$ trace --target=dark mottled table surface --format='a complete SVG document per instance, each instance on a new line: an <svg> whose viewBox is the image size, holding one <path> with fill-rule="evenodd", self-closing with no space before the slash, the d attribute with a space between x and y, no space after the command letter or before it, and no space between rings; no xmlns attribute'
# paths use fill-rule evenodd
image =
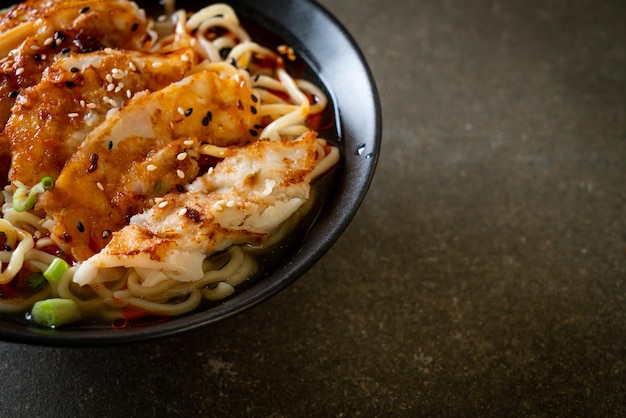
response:
<svg viewBox="0 0 626 418"><path fill-rule="evenodd" d="M321 3L343 22L362 48L378 84L384 117L383 148L375 179L358 215L330 252L292 286L262 305L217 325L150 343L110 348L63 349L0 343L0 415L9 417L92 416L344 417L365 416L625 416L626 406L626 2L612 1L445 0L441 1L325 0Z"/></svg>

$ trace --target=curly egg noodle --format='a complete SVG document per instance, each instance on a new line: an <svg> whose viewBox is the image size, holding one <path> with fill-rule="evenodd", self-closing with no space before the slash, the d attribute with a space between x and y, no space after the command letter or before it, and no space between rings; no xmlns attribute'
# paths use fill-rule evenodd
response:
<svg viewBox="0 0 626 418"><path fill-rule="evenodd" d="M165 14L152 20L133 4L127 23L135 37L131 46L116 44L89 45L75 40L71 48L62 49L64 38L80 32L80 20L108 5L131 3L121 0L102 2L83 0L46 2L45 17L62 8L54 23L64 25L59 16L70 16L65 27L48 28L35 11L45 2L28 0L34 13L13 21L0 37L0 64L8 81L23 74L20 57L30 53L41 72L31 76L30 84L10 87L11 111L3 134L11 143L11 162L0 222L0 237L5 250L0 252L0 313L28 313L36 302L49 299L74 300L82 319L113 321L114 326L128 326L137 318L169 317L193 311L205 300L218 302L234 293L236 286L253 277L258 270L255 251L277 242L288 234L295 219L311 204L310 183L339 163L339 150L317 135L309 121L326 110L328 103L325 93L309 81L294 78L286 69L285 61L295 59L292 49L283 45L273 50L254 41L242 26L234 10L226 4L214 4L194 13L175 9L173 2L165 2ZM41 156L25 155L28 115L18 117L18 112L38 111L32 92L39 83L51 82L53 75L64 80L58 95L72 93L72 100L59 99L56 121L36 121L32 142L53 126L60 140L57 151ZM57 277L34 283L32 277L40 277L62 258L69 267ZM172 80L159 73L159 66L174 66L180 76ZM17 193L36 199L31 207L16 207ZM44 177L55 184L43 190L36 179ZM125 60L126 68L106 64L108 59ZM101 83L89 84L89 70ZM127 77L146 74L147 81ZM0 12L7 22L12 11ZM84 79L69 78L84 74ZM58 158L49 163L43 158Z"/></svg>

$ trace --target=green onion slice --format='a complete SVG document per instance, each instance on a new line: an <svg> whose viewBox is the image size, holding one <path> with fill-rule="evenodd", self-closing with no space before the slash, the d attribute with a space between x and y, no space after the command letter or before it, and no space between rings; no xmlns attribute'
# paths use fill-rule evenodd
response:
<svg viewBox="0 0 626 418"><path fill-rule="evenodd" d="M35 290L39 290L46 281L46 279L44 275L40 273L33 273L28 277L28 281L31 287Z"/></svg>
<svg viewBox="0 0 626 418"><path fill-rule="evenodd" d="M21 212L29 210L33 208L36 202L38 194L34 191L19 187L15 192L13 196L13 207L17 212Z"/></svg>
<svg viewBox="0 0 626 418"><path fill-rule="evenodd" d="M68 263L64 260L60 258L55 258L43 274L46 279L51 282L58 282L62 276L69 267Z"/></svg>
<svg viewBox="0 0 626 418"><path fill-rule="evenodd" d="M53 188L55 184L54 180L52 177L48 176L45 177L41 179L41 184L44 190L49 190Z"/></svg>
<svg viewBox="0 0 626 418"><path fill-rule="evenodd" d="M71 299L52 298L39 301L34 304L31 313L32 320L41 325L53 328L80 320L82 316L78 303Z"/></svg>

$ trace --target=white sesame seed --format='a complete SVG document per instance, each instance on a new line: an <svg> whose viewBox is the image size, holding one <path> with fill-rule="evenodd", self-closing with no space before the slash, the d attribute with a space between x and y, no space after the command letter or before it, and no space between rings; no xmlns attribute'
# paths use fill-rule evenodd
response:
<svg viewBox="0 0 626 418"><path fill-rule="evenodd" d="M132 98L132 91L129 89L126 90L126 95L128 99Z"/></svg>
<svg viewBox="0 0 626 418"><path fill-rule="evenodd" d="M104 187L101 182L97 182L96 184L99 190L104 191Z"/></svg>
<svg viewBox="0 0 626 418"><path fill-rule="evenodd" d="M158 204L159 209L160 208L163 208L167 206L169 202L167 201L162 201L162 202Z"/></svg>
<svg viewBox="0 0 626 418"><path fill-rule="evenodd" d="M46 60L47 58L47 54L42 54L41 57L42 60Z"/></svg>
<svg viewBox="0 0 626 418"><path fill-rule="evenodd" d="M79 116L79 114L77 113L69 113L67 116L71 118L74 118Z"/></svg>
<svg viewBox="0 0 626 418"><path fill-rule="evenodd" d="M163 202L164 200L164 198L160 197L156 197L155 199L154 197L154 202L157 204Z"/></svg>
<svg viewBox="0 0 626 418"><path fill-rule="evenodd" d="M40 47L38 45L34 45L34 44L30 46L30 49L34 51L36 51L40 50Z"/></svg>
<svg viewBox="0 0 626 418"><path fill-rule="evenodd" d="M192 146L194 142L193 140L189 139L187 140L186 140L182 143L186 146Z"/></svg>
<svg viewBox="0 0 626 418"><path fill-rule="evenodd" d="M109 47L105 48L104 47L104 52L107 54L111 54L113 53L113 49Z"/></svg>
<svg viewBox="0 0 626 418"><path fill-rule="evenodd" d="M170 121L169 124L170 128L173 129L174 129L174 125L173 121Z"/></svg>
<svg viewBox="0 0 626 418"><path fill-rule="evenodd" d="M119 93L122 89L122 87L118 85L115 89L114 91L115 93Z"/></svg>
<svg viewBox="0 0 626 418"><path fill-rule="evenodd" d="M158 167L152 164L150 164L145 168L149 171L155 171L157 168Z"/></svg>
<svg viewBox="0 0 626 418"><path fill-rule="evenodd" d="M228 201L226 204L227 207L231 208L235 206L235 202L231 200L232 201Z"/></svg>
<svg viewBox="0 0 626 418"><path fill-rule="evenodd" d="M110 105L115 108L119 107L119 105L116 101L112 99L107 96L104 96L103 99L104 102L109 104Z"/></svg>
<svg viewBox="0 0 626 418"><path fill-rule="evenodd" d="M85 107L86 105L86 104L85 100L82 100L81 98L80 103L79 101L81 107Z"/></svg>
<svg viewBox="0 0 626 418"><path fill-rule="evenodd" d="M162 62L156 61L157 62L153 62L152 65L153 68L158 68L162 66L163 65Z"/></svg>
<svg viewBox="0 0 626 418"><path fill-rule="evenodd" d="M177 111L180 115L184 115L185 114L185 110L181 107L179 107L178 106Z"/></svg>
<svg viewBox="0 0 626 418"><path fill-rule="evenodd" d="M25 69L22 67L18 68L15 72L15 75L19 76L20 75L24 73Z"/></svg>
<svg viewBox="0 0 626 418"><path fill-rule="evenodd" d="M109 83L107 87L107 91L110 92L114 90L115 89L115 85L113 83Z"/></svg>
<svg viewBox="0 0 626 418"><path fill-rule="evenodd" d="M185 177L185 173L182 170L178 169L177 172L177 176L181 179L183 179Z"/></svg>
<svg viewBox="0 0 626 418"><path fill-rule="evenodd" d="M87 106L86 107L90 109L94 109L98 106L94 103L89 103L85 105Z"/></svg>
<svg viewBox="0 0 626 418"><path fill-rule="evenodd" d="M45 46L51 45L54 40L52 37L50 37L46 39L43 43L44 47Z"/></svg>
<svg viewBox="0 0 626 418"><path fill-rule="evenodd" d="M186 152L182 152L177 155L177 159L178 161L182 161L186 159L187 158L187 154Z"/></svg>
<svg viewBox="0 0 626 418"><path fill-rule="evenodd" d="M135 63L133 61L129 61L128 65L131 70L132 71L136 71L137 69Z"/></svg>
<svg viewBox="0 0 626 418"><path fill-rule="evenodd" d="M208 171L207 169L207 174L211 175L209 174L213 173L214 169L213 167L209 167Z"/></svg>
<svg viewBox="0 0 626 418"><path fill-rule="evenodd" d="M181 208L178 212L178 216L184 216L187 212L187 208Z"/></svg>
<svg viewBox="0 0 626 418"><path fill-rule="evenodd" d="M112 83L113 79L113 78L111 74L107 74L105 77L105 78L108 83Z"/></svg>
<svg viewBox="0 0 626 418"><path fill-rule="evenodd" d="M182 55L181 57L181 61L186 62L188 62L190 59L188 55Z"/></svg>

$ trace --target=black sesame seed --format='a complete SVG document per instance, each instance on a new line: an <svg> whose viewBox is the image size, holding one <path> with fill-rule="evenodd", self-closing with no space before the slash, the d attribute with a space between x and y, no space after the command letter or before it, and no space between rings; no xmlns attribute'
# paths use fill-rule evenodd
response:
<svg viewBox="0 0 626 418"><path fill-rule="evenodd" d="M239 99L237 102L237 106L238 110L243 110L243 105L241 101Z"/></svg>
<svg viewBox="0 0 626 418"><path fill-rule="evenodd" d="M82 222L80 221L77 222L77 227L78 231L82 233L83 232L85 231L85 228Z"/></svg>
<svg viewBox="0 0 626 418"><path fill-rule="evenodd" d="M179 184L178 184L175 186L178 192L183 193L185 190L184 186L183 186Z"/></svg>
<svg viewBox="0 0 626 418"><path fill-rule="evenodd" d="M65 36L63 32L57 31L54 35L54 39L60 40L62 42L66 40Z"/></svg>
<svg viewBox="0 0 626 418"><path fill-rule="evenodd" d="M64 242L68 243L72 241L72 238L70 234L64 231L62 239L63 237Z"/></svg>
<svg viewBox="0 0 626 418"><path fill-rule="evenodd" d="M259 80L260 76L260 74L257 74L253 79L254 82L257 82Z"/></svg>
<svg viewBox="0 0 626 418"><path fill-rule="evenodd" d="M35 54L34 57L35 61L41 61L42 59L41 55L39 54Z"/></svg>
<svg viewBox="0 0 626 418"><path fill-rule="evenodd" d="M230 48L223 48L219 51L221 59L226 59L227 55L228 56L232 49Z"/></svg>
<svg viewBox="0 0 626 418"><path fill-rule="evenodd" d="M70 81L66 81L65 83L66 87L71 89L76 87L76 84L74 82Z"/></svg>
<svg viewBox="0 0 626 418"><path fill-rule="evenodd" d="M80 9L80 13L87 13L85 12L89 11L90 7L82 7L84 8Z"/></svg>
<svg viewBox="0 0 626 418"><path fill-rule="evenodd" d="M258 100L257 96L253 95L251 95L251 98L254 103L257 103L258 101Z"/></svg>
<svg viewBox="0 0 626 418"><path fill-rule="evenodd" d="M87 170L88 173L93 173L97 168L98 160L99 158L97 154L96 153L92 153L89 158L89 160L91 163L90 167Z"/></svg>
<svg viewBox="0 0 626 418"><path fill-rule="evenodd" d="M192 114L193 110L193 108L190 108L186 109L184 113L186 117L188 117Z"/></svg>
<svg viewBox="0 0 626 418"><path fill-rule="evenodd" d="M207 127L212 119L212 115L211 111L208 111L206 115L202 120L202 125L206 127L206 125Z"/></svg>
<svg viewBox="0 0 626 418"><path fill-rule="evenodd" d="M108 150L112 150L113 146L113 142L111 141L109 141L107 145Z"/></svg>
<svg viewBox="0 0 626 418"><path fill-rule="evenodd" d="M8 245L5 244L4 247L4 251L12 251L12 248Z"/></svg>
<svg viewBox="0 0 626 418"><path fill-rule="evenodd" d="M68 47L66 47L62 49L61 52L62 54L66 54L70 52L72 50Z"/></svg>
<svg viewBox="0 0 626 418"><path fill-rule="evenodd" d="M19 91L11 91L9 94L9 98L15 98L19 95Z"/></svg>
<svg viewBox="0 0 626 418"><path fill-rule="evenodd" d="M73 67L69 70L73 73L76 73L80 71L80 69L76 67Z"/></svg>
<svg viewBox="0 0 626 418"><path fill-rule="evenodd" d="M263 129L263 126L258 124L255 124L254 127L255 129L259 130Z"/></svg>
<svg viewBox="0 0 626 418"><path fill-rule="evenodd" d="M111 235L111 231L110 230L106 230L102 232L102 239L106 239Z"/></svg>
<svg viewBox="0 0 626 418"><path fill-rule="evenodd" d="M251 135L255 137L258 136L258 132L256 130L250 129L249 132Z"/></svg>
<svg viewBox="0 0 626 418"><path fill-rule="evenodd" d="M233 58L230 59L230 64L235 67L237 68L236 60Z"/></svg>
<svg viewBox="0 0 626 418"><path fill-rule="evenodd" d="M252 113L253 114L257 114L257 110L256 107L252 106L251 105L250 109Z"/></svg>
<svg viewBox="0 0 626 418"><path fill-rule="evenodd" d="M131 27L131 31L135 32L139 28L139 24L137 23L133 23L133 25Z"/></svg>
<svg viewBox="0 0 626 418"><path fill-rule="evenodd" d="M50 46L51 49L56 49L57 47L57 43L56 41L52 41L49 46Z"/></svg>

